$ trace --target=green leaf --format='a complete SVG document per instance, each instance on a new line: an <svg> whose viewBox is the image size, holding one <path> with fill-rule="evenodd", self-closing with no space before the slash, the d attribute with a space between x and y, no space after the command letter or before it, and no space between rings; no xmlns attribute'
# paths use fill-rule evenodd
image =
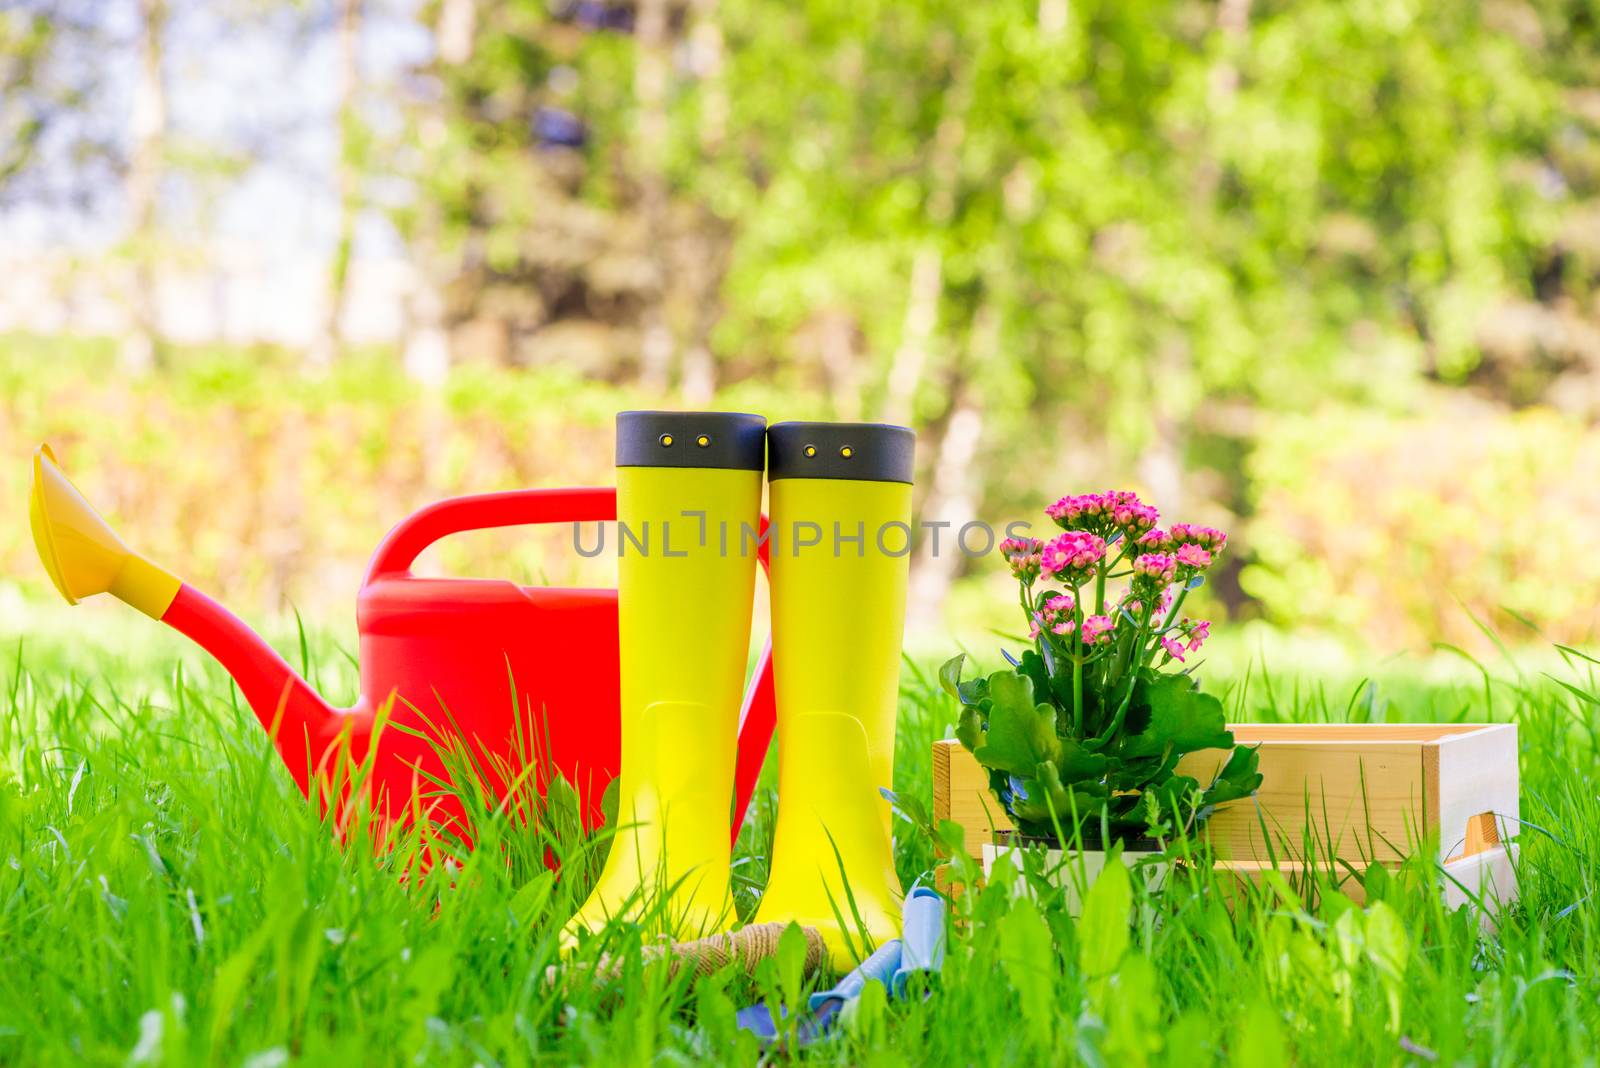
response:
<svg viewBox="0 0 1600 1068"><path fill-rule="evenodd" d="M1155 782L1167 764L1161 758L1139 758L1135 760L1115 760L1116 765L1107 778L1107 785L1114 790L1123 791L1140 789Z"/></svg>
<svg viewBox="0 0 1600 1068"><path fill-rule="evenodd" d="M1398 985L1403 980L1410 960L1411 940L1403 921L1391 906L1380 900L1367 906L1365 921L1365 945L1367 956L1385 979Z"/></svg>
<svg viewBox="0 0 1600 1068"><path fill-rule="evenodd" d="M1259 758L1258 747L1239 746L1233 750L1228 760L1206 791L1201 801L1201 814L1204 819L1216 805L1254 795L1263 781L1263 776L1258 772Z"/></svg>
<svg viewBox="0 0 1600 1068"><path fill-rule="evenodd" d="M807 950L806 937L798 923L792 922L780 934L775 958L779 984L786 1003L792 1006L800 1004L804 990L804 966Z"/></svg>
<svg viewBox="0 0 1600 1068"><path fill-rule="evenodd" d="M1143 732L1125 741L1121 755L1132 757L1165 755L1169 748L1180 754L1211 748L1230 748L1234 743L1233 735L1227 730L1224 709L1217 697L1194 690L1192 680L1182 675L1164 675L1144 687L1150 710L1150 722Z"/></svg>
<svg viewBox="0 0 1600 1068"><path fill-rule="evenodd" d="M873 979L867 982L857 997L847 1001L840 1013L840 1027L853 1036L857 1042L868 1048L886 1042L887 990L881 981Z"/></svg>
<svg viewBox="0 0 1600 1068"><path fill-rule="evenodd" d="M1199 782L1192 777L1172 775L1155 787L1146 788L1145 795L1153 797L1157 803L1159 815L1163 820L1175 819L1181 822L1185 820L1193 803L1194 793L1199 790Z"/></svg>
<svg viewBox="0 0 1600 1068"><path fill-rule="evenodd" d="M604 825L608 827L616 827L620 804L620 777L611 780L602 794L601 801L601 809Z"/></svg>
<svg viewBox="0 0 1600 1068"><path fill-rule="evenodd" d="M1021 777L1034 775L1039 764L1056 761L1061 751L1060 741L1055 732L1055 710L1051 705L1035 703L1033 684L1029 678L1015 672L997 672L989 678L990 703L986 743L974 753L982 765Z"/></svg>
<svg viewBox="0 0 1600 1068"><path fill-rule="evenodd" d="M1012 813L1024 821L1043 825L1048 835L1054 835L1054 822L1062 823L1063 832L1070 832L1075 812L1080 819L1099 812L1104 791L1099 782L1089 784L1090 789L1069 789L1062 783L1055 764L1042 761L1035 769L1034 777L1021 781L1025 799L1013 793Z"/></svg>
<svg viewBox="0 0 1600 1068"><path fill-rule="evenodd" d="M1085 897L1078 928L1079 965L1086 978L1092 980L1108 976L1115 971L1126 952L1130 942L1129 916L1132 905L1131 880L1119 854L1108 857L1106 865Z"/></svg>
<svg viewBox="0 0 1600 1068"><path fill-rule="evenodd" d="M1085 748L1074 738L1059 738L1060 753L1055 762L1061 781L1069 783L1101 778L1119 762L1104 754L1093 752Z"/></svg>
<svg viewBox="0 0 1600 1068"><path fill-rule="evenodd" d="M1036 697L1047 696L1052 693L1052 680L1044 660L1034 649L1028 649L1022 656L1015 672L1028 678L1033 683L1033 691Z"/></svg>
<svg viewBox="0 0 1600 1068"><path fill-rule="evenodd" d="M939 683L944 690L959 701L963 700L960 690L960 677L966 656L964 652L952 658L943 663L939 669L938 674Z"/></svg>
<svg viewBox="0 0 1600 1068"><path fill-rule="evenodd" d="M527 927L531 925L543 915L548 903L554 883L554 872L545 869L532 878L513 895L509 903L509 907L520 925Z"/></svg>
<svg viewBox="0 0 1600 1068"><path fill-rule="evenodd" d="M1016 900L994 923L998 936L998 957L1006 980L1018 995L1023 1023L1031 1032L1036 1043L1041 1046L1049 1044L1058 1014L1054 986L1056 967L1052 935L1032 901L1024 896Z"/></svg>
<svg viewBox="0 0 1600 1068"><path fill-rule="evenodd" d="M1140 952L1127 955L1111 982L1093 984L1093 1007L1106 1025L1106 1035L1103 1045L1107 1064L1138 1065L1148 1064L1161 1049L1163 1037L1162 1019L1166 1012L1160 993L1160 978L1151 960Z"/></svg>
<svg viewBox="0 0 1600 1068"><path fill-rule="evenodd" d="M957 738L967 750L975 752L986 745L987 734L980 711L974 706L962 706L955 732Z"/></svg>
<svg viewBox="0 0 1600 1068"><path fill-rule="evenodd" d="M1239 1068L1278 1068L1292 1061L1284 1031L1281 1015L1264 996L1258 996L1243 1011L1233 1029L1234 1036L1229 1047L1231 1063Z"/></svg>
<svg viewBox="0 0 1600 1068"><path fill-rule="evenodd" d="M988 680L982 676L974 679L963 682L958 685L959 698L964 705L979 706L988 698Z"/></svg>

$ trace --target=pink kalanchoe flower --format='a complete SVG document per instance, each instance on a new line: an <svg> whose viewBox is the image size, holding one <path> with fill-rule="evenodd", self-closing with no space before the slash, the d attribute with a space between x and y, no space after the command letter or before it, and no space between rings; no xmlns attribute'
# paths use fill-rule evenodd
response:
<svg viewBox="0 0 1600 1068"><path fill-rule="evenodd" d="M1130 540L1136 539L1155 526L1159 519L1157 510L1143 502L1132 491L1108 491L1103 493L1065 496L1046 508L1046 515L1064 529L1084 531L1106 537L1118 532Z"/></svg>
<svg viewBox="0 0 1600 1068"><path fill-rule="evenodd" d="M998 550L1009 566L1014 576L1025 585L1031 584L1040 575L1040 556L1044 547L1044 542L1038 538L1006 538L999 543Z"/></svg>
<svg viewBox="0 0 1600 1068"><path fill-rule="evenodd" d="M1097 530L1101 525L1100 521L1107 508L1105 497L1100 494L1066 495L1045 508L1045 514L1065 530Z"/></svg>
<svg viewBox="0 0 1600 1068"><path fill-rule="evenodd" d="M1181 663L1184 659L1185 650L1183 645L1176 639L1170 636L1163 636L1160 641L1161 646L1170 658Z"/></svg>
<svg viewBox="0 0 1600 1068"><path fill-rule="evenodd" d="M1114 627L1114 621L1108 615L1093 615L1084 620L1081 635L1084 645L1091 646L1109 641Z"/></svg>
<svg viewBox="0 0 1600 1068"><path fill-rule="evenodd" d="M1184 647L1189 652L1197 651L1209 636L1210 628L1210 622L1205 620L1194 621L1186 620L1181 629L1187 640Z"/></svg>
<svg viewBox="0 0 1600 1068"><path fill-rule="evenodd" d="M1130 583L1130 599L1138 601L1142 605L1158 602L1161 595L1176 578L1178 565L1175 556L1163 553L1146 553L1137 557L1133 565L1133 576Z"/></svg>
<svg viewBox="0 0 1600 1068"><path fill-rule="evenodd" d="M1082 531L1068 531L1047 543L1041 553L1041 567L1043 571L1074 585L1080 584L1092 575L1095 567L1105 557L1105 542L1100 536Z"/></svg>
<svg viewBox="0 0 1600 1068"><path fill-rule="evenodd" d="M1144 552L1164 552L1170 550L1173 544L1167 532L1157 528L1148 531L1136 539L1136 546Z"/></svg>
<svg viewBox="0 0 1600 1068"><path fill-rule="evenodd" d="M1194 544L1214 555L1221 552L1226 547L1227 537L1225 533L1214 528L1199 525L1179 523L1172 526L1168 532L1172 545Z"/></svg>
<svg viewBox="0 0 1600 1068"><path fill-rule="evenodd" d="M1136 540L1154 528L1159 521L1159 513L1155 508L1143 503L1136 494L1125 490L1105 495L1111 499L1108 503L1110 525L1130 540Z"/></svg>
<svg viewBox="0 0 1600 1068"><path fill-rule="evenodd" d="M1177 561L1171 554L1159 553L1147 553L1139 556L1135 561L1133 567L1135 577L1149 579L1153 583L1170 584L1176 577Z"/></svg>
<svg viewBox="0 0 1600 1068"><path fill-rule="evenodd" d="M1175 556L1179 571L1188 577L1208 568L1212 562L1212 553L1195 542L1187 542L1178 546Z"/></svg>
<svg viewBox="0 0 1600 1068"><path fill-rule="evenodd" d="M1071 634L1075 628L1075 599L1069 594L1058 594L1045 599L1039 610L1033 614L1029 638L1037 639L1043 630L1059 636L1065 636Z"/></svg>

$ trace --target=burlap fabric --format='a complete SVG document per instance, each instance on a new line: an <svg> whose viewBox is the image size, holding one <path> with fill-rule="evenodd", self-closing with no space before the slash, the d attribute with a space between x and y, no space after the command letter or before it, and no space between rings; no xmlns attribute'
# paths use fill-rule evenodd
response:
<svg viewBox="0 0 1600 1068"><path fill-rule="evenodd" d="M747 974L752 974L757 964L776 955L781 936L788 924L773 922L747 926L737 931L684 942L656 944L644 947L643 958L647 963L664 959L674 978L686 967L698 976L712 974L733 963ZM807 943L803 969L807 977L830 969L828 950L819 931L815 928L801 927ZM592 980L598 982L614 979L622 972L625 961L614 957L603 957L589 970ZM559 978L561 966L551 966L546 973L547 981L554 982Z"/></svg>

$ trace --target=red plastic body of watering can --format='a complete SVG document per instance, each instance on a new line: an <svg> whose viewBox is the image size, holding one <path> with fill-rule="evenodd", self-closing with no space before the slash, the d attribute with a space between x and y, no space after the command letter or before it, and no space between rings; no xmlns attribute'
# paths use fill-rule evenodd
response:
<svg viewBox="0 0 1600 1068"><path fill-rule="evenodd" d="M424 817L470 842L458 794L464 789L456 770L467 766L497 796L532 785L541 793L558 772L576 789L585 826L600 824L600 797L617 772L620 740L616 590L526 587L502 580L418 577L409 570L417 555L440 538L470 530L538 524L595 522L615 519L615 491L609 488L537 489L454 498L424 508L393 528L374 556L357 600L361 697L351 709L337 709L322 699L270 646L221 605L126 548L42 449L36 454L30 518L40 555L58 588L69 601L107 590L181 631L212 653L236 681L301 789L343 809L352 776L388 820ZM742 708L733 832L736 836L773 732L774 712L769 643L761 655Z"/></svg>

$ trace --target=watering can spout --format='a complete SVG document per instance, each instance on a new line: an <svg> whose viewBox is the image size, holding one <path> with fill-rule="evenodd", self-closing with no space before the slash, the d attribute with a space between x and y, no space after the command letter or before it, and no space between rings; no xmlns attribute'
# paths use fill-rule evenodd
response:
<svg viewBox="0 0 1600 1068"><path fill-rule="evenodd" d="M273 736L278 749L303 792L309 789L308 753L315 760L327 741L337 735L343 716L313 691L262 638L219 604L127 546L61 470L49 445L41 445L34 454L29 518L36 549L55 587L70 604L106 592L190 637L216 658L234 679L260 722Z"/></svg>
<svg viewBox="0 0 1600 1068"><path fill-rule="evenodd" d="M35 451L29 517L36 549L54 585L69 603L106 591L155 619L161 619L182 586L178 578L129 549L59 468L49 445L42 445Z"/></svg>

